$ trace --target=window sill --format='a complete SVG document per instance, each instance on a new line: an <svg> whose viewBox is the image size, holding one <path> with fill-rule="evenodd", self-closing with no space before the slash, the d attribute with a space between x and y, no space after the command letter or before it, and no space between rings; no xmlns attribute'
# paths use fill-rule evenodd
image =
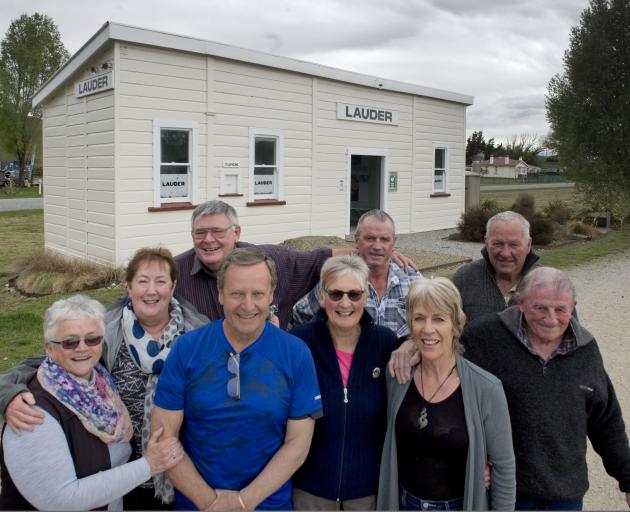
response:
<svg viewBox="0 0 630 512"><path fill-rule="evenodd" d="M451 195L450 193L444 192L438 192L430 194L430 198L441 197L450 197Z"/></svg>
<svg viewBox="0 0 630 512"><path fill-rule="evenodd" d="M243 197L243 194L237 193L231 193L227 194L218 194L218 197Z"/></svg>
<svg viewBox="0 0 630 512"><path fill-rule="evenodd" d="M176 211L185 210L191 210L197 207L190 202L174 202L172 203L163 203L158 207L148 207L148 211L151 212Z"/></svg>
<svg viewBox="0 0 630 512"><path fill-rule="evenodd" d="M255 206L279 206L286 205L286 201L282 201L273 199L266 199L262 200L259 200L251 202L246 202L246 206L250 207L251 206L257 207Z"/></svg>

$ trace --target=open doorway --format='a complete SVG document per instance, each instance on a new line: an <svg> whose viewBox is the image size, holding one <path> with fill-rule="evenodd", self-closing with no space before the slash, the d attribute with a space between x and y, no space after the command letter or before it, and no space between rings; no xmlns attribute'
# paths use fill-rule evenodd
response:
<svg viewBox="0 0 630 512"><path fill-rule="evenodd" d="M362 214L370 210L375 209L382 208L382 179L383 173L384 157L375 155L351 154L350 177L350 233L354 232L358 220Z"/></svg>

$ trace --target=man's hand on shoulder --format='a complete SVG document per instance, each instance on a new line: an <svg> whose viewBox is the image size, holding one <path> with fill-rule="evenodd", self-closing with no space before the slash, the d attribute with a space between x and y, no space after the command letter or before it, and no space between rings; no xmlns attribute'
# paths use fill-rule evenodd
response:
<svg viewBox="0 0 630 512"><path fill-rule="evenodd" d="M395 250L391 253L391 259L394 263L400 267L406 272L407 272L409 268L413 269L415 271L419 271L414 261L410 258Z"/></svg>
<svg viewBox="0 0 630 512"><path fill-rule="evenodd" d="M34 396L29 392L24 392L15 396L8 406L4 414L4 418L9 427L14 431L16 435L20 435L22 430L33 431L33 425L43 424L43 414L34 409L35 401Z"/></svg>

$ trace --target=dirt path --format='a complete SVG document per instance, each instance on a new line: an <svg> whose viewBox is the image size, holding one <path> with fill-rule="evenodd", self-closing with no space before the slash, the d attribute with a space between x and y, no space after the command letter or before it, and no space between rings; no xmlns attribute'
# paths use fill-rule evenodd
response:
<svg viewBox="0 0 630 512"><path fill-rule="evenodd" d="M597 260L591 263L572 268L568 273L576 288L580 321L596 338L609 375L615 387L625 417L626 425L630 424L630 380L629 376L630 358L630 321L630 251L623 254ZM590 488L585 498L584 506L586 510L627 510L628 506L618 487L617 482L606 474L599 456L594 452L589 444L588 460Z"/></svg>

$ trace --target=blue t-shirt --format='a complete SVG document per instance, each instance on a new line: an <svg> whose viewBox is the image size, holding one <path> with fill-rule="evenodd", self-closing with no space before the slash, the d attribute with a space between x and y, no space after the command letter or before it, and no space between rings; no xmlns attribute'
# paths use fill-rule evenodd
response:
<svg viewBox="0 0 630 512"><path fill-rule="evenodd" d="M309 350L303 341L267 323L260 337L240 354L240 400L228 396L227 381L235 376L228 371L229 354L234 351L224 334L221 319L202 327L182 335L171 351L161 373L155 397L155 404L163 409L183 411L184 416L180 437L184 449L205 481L213 488L239 490L253 481L283 444L288 420L320 415L322 406L313 360ZM260 504L259 509L291 509L291 486L288 480L279 489ZM181 493L176 492L175 509L195 509L195 505Z"/></svg>

